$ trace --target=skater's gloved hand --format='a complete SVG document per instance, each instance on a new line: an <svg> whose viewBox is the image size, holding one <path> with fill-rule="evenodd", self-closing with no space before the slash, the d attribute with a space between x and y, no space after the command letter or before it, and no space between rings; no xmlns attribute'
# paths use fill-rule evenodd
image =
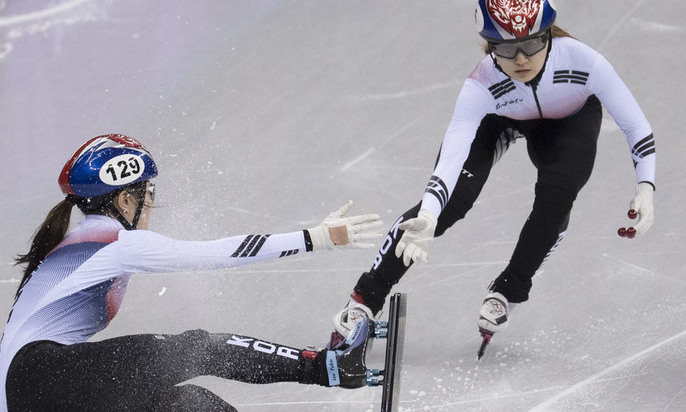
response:
<svg viewBox="0 0 686 412"><path fill-rule="evenodd" d="M312 229L308 229L314 250L349 248L366 248L375 247L374 243L365 243L368 241L381 238L383 234L376 232L368 232L369 230L378 228L382 226L382 222L377 214L368 214L346 217L343 216L349 211L353 204L352 199L336 211L328 215L320 225Z"/></svg>
<svg viewBox="0 0 686 412"><path fill-rule="evenodd" d="M437 219L431 211L424 209L419 211L418 216L401 223L398 228L405 231L402 236L395 250L396 257L403 257L403 262L405 266L410 266L411 261L416 263L421 262L426 263L428 260L427 250L433 239L437 223Z"/></svg>
<svg viewBox="0 0 686 412"><path fill-rule="evenodd" d="M643 234L652 226L654 219L654 213L653 198L654 186L650 183L646 182L642 182L638 184L635 196L630 203L630 209L628 213L629 218L634 219L639 218L634 226L627 228L622 227L618 230L618 234L623 237L632 238L637 234Z"/></svg>

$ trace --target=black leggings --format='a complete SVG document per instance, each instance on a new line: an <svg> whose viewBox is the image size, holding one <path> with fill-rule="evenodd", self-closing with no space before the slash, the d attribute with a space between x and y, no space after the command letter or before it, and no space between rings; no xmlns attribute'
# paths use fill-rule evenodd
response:
<svg viewBox="0 0 686 412"><path fill-rule="evenodd" d="M480 194L493 166L516 138L525 137L529 156L537 171L537 178L533 208L521 231L517 244L506 269L495 280L489 289L501 293L512 302L527 301L533 276L564 236L574 200L591 175L595 159L602 117L602 107L596 96L591 96L579 112L567 118L518 121L495 115L488 115L482 120L459 178L447 204L438 218L435 236L440 236L470 210ZM395 257L395 248L404 232L397 227L400 222L416 217L421 206L421 202L403 214L395 223L389 232L369 272L363 274L355 287L355 292L360 295L374 313L380 311L390 290L409 269L403 265L402 258Z"/></svg>
<svg viewBox="0 0 686 412"><path fill-rule="evenodd" d="M232 334L211 334L202 330L195 330L176 335L155 335L151 334L124 336L96 342L64 345L49 341L29 343L17 353L10 367L6 386L9 411L237 411L233 407L208 390L194 385L175 385L195 377L209 375L251 383L267 383L287 381L300 381L302 377L301 351L291 348Z"/></svg>

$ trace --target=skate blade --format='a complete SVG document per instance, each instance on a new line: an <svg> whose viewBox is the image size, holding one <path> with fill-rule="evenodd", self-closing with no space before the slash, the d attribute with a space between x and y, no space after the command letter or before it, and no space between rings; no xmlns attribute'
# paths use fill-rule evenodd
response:
<svg viewBox="0 0 686 412"><path fill-rule="evenodd" d="M482 342L479 349L477 353L477 361L481 359L485 352L485 350L487 346L490 342L493 336L493 333L480 328L480 330L479 331L482 337Z"/></svg>

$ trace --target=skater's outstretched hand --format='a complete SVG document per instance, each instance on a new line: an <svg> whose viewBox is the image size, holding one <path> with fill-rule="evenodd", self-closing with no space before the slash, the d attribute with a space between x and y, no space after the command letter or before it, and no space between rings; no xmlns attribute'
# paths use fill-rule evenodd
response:
<svg viewBox="0 0 686 412"><path fill-rule="evenodd" d="M347 217L343 216L349 211L353 204L352 199L336 211L329 214L319 226L308 230L313 244L313 250L348 248L368 248L375 247L374 243L367 243L372 240L381 238L383 234L376 232L368 232L373 229L380 228L383 224L377 214L367 214Z"/></svg>
<svg viewBox="0 0 686 412"><path fill-rule="evenodd" d="M639 218L634 226L627 228L622 227L618 230L618 234L623 237L633 238L637 234L643 234L652 226L654 219L654 213L653 198L654 186L650 183L646 182L642 182L638 184L635 196L630 203L630 208L628 213L629 218L634 219Z"/></svg>
<svg viewBox="0 0 686 412"><path fill-rule="evenodd" d="M402 257L404 265L409 267L411 262L420 262L425 263L429 260L427 250L434 237L435 230L437 223L437 218L428 210L424 209L419 211L418 216L401 223L398 228L405 231L402 236L395 250L396 257Z"/></svg>

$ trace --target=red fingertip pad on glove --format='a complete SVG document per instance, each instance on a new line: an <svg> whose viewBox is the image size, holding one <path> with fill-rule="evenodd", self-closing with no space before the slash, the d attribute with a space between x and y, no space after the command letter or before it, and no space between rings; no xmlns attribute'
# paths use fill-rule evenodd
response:
<svg viewBox="0 0 686 412"><path fill-rule="evenodd" d="M617 230L619 231L617 232L620 237L625 237L631 239L635 237L636 235L636 231L634 227L625 228L623 227Z"/></svg>

